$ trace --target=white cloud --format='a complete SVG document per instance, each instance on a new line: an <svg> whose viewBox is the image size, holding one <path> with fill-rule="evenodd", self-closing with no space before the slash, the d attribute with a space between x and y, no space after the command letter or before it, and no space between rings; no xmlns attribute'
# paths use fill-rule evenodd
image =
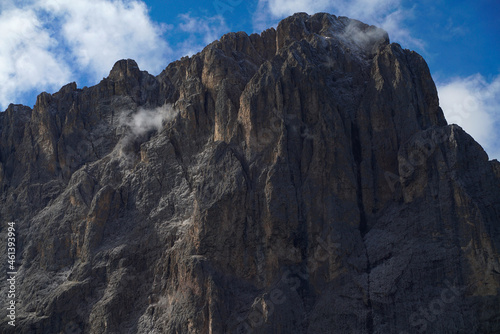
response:
<svg viewBox="0 0 500 334"><path fill-rule="evenodd" d="M173 52L162 36L168 27L151 21L146 5L141 0L31 0L20 2L3 0L0 9L0 93L0 106L3 110L10 102L14 102L31 91L53 90L70 81L77 79L77 74L84 75L88 80L95 81L107 75L115 62L123 58L131 58L136 60L141 68L156 74L167 64L167 58Z"/></svg>
<svg viewBox="0 0 500 334"><path fill-rule="evenodd" d="M142 1L104 0L40 0L39 4L41 8L61 19L61 31L62 37L69 47L77 63L81 66L92 71L96 79L108 72L118 59L129 58L136 60L140 67L154 73L159 72L165 65L167 56L171 51L162 35L168 27L156 24L149 18L147 6Z"/></svg>
<svg viewBox="0 0 500 334"><path fill-rule="evenodd" d="M381 29L372 29L363 31L360 27L359 22L355 21L350 21L348 25L345 28L343 33L339 36L348 43L351 43L351 47L365 49L372 46L374 42L378 41L385 37L385 32Z"/></svg>
<svg viewBox="0 0 500 334"><path fill-rule="evenodd" d="M177 116L178 112L169 104L164 105L164 106L153 109L146 109L140 108L137 112L130 115L122 115L121 124L129 127L131 132L134 137L140 136L150 131L154 130L159 131L162 127L164 123L173 120Z"/></svg>
<svg viewBox="0 0 500 334"><path fill-rule="evenodd" d="M392 41L400 42L405 47L413 47L425 52L424 42L414 37L404 25L405 20L413 18L413 10L404 8L401 0L355 0L351 1L343 0L336 1L324 0L317 1L301 0L260 0L254 15L254 29L259 31L276 24L278 20L298 12L305 12L312 14L319 12L328 12L340 16L347 16L371 24L379 26L388 32ZM491 157L500 159L500 137L495 130L500 128L500 76L490 82L484 79L480 74L465 78L457 78L446 83L438 85L441 105L449 122L459 124L482 145Z"/></svg>
<svg viewBox="0 0 500 334"><path fill-rule="evenodd" d="M180 24L180 29L186 32L196 34L201 34L203 37L204 44L208 44L221 37L221 35L228 32L228 28L223 17L218 15L216 16L206 18L192 17L188 14L181 14L180 17L184 22Z"/></svg>
<svg viewBox="0 0 500 334"><path fill-rule="evenodd" d="M444 83L437 85L440 99L440 104L449 123L454 123L459 125L477 141L482 145L491 158L500 159L500 136L497 131L500 126L500 75L489 82L479 74L463 78L456 78Z"/></svg>
<svg viewBox="0 0 500 334"><path fill-rule="evenodd" d="M123 136L115 147L114 152L115 157L120 160L120 166L123 168L128 168L134 165L138 158L134 152L133 143L141 136L151 131L161 131L161 130L165 124L173 120L178 115L179 111L174 109L171 104L166 104L160 107L152 109L147 109L141 108L136 111L130 110L122 112L119 117L120 126L124 128Z"/></svg>
<svg viewBox="0 0 500 334"><path fill-rule="evenodd" d="M22 93L42 87L46 89L56 87L68 82L71 71L61 58L59 54L53 51L57 45L57 41L43 27L35 11L31 6L21 9L4 3L0 15L0 58L0 105L4 110L10 102L16 103Z"/></svg>
<svg viewBox="0 0 500 334"><path fill-rule="evenodd" d="M225 22L224 18L222 16L218 15L211 17L192 17L190 13L178 15L182 22L179 26L179 30L190 34L190 38L179 44L182 55L188 55L190 56L202 50L205 46L218 39L224 34L229 32L229 29Z"/></svg>
<svg viewBox="0 0 500 334"><path fill-rule="evenodd" d="M272 25L276 25L277 20L298 12L305 12L309 14L313 14L319 12L328 12L340 16L345 16L362 21L368 24L372 24L382 28L388 32L391 40L406 44L404 46L423 48L424 45L422 41L411 36L409 30L404 27L404 20L412 15L412 10L403 8L401 4L401 0L355 0L351 1L345 0L334 1L328 0L313 1L307 0L259 0L256 12L254 16L254 29L258 31L263 30Z"/></svg>
<svg viewBox="0 0 500 334"><path fill-rule="evenodd" d="M332 8L338 11L338 15L345 16L351 16L356 19L370 21L376 21L380 19L380 17L384 16L401 7L401 3L400 0L363 0L347 1L330 1Z"/></svg>
<svg viewBox="0 0 500 334"><path fill-rule="evenodd" d="M380 23L380 27L388 32L391 40L399 43L404 45L402 47L413 47L425 51L425 43L421 40L414 37L408 29L404 28L404 21L410 14L411 16L411 11L399 9L384 16Z"/></svg>
<svg viewBox="0 0 500 334"><path fill-rule="evenodd" d="M297 0L268 0L264 1L260 1L267 4L270 11L273 16L278 17L288 16L293 14L299 11L310 13L314 13L325 10L331 6L332 2L328 0L311 1Z"/></svg>

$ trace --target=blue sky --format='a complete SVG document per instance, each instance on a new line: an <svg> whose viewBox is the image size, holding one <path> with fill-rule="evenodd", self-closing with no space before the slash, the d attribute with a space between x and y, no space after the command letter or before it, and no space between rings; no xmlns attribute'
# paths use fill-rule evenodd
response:
<svg viewBox="0 0 500 334"><path fill-rule="evenodd" d="M55 92L64 84L75 81L79 87L94 85L107 76L116 59L134 58L141 68L156 75L172 61L197 52L212 41L231 31L259 32L268 27L274 26L283 18L295 12L303 11L311 14L321 11L353 18L382 27L389 32L391 40L420 53L428 63L439 91L441 105L449 122L459 124L483 146L491 158L500 158L500 93L500 2L495 0L464 1L432 0L411 1L401 0L256 0L170 1L148 0L0 0L0 110L5 110L10 102L33 106L37 94L43 91Z"/></svg>

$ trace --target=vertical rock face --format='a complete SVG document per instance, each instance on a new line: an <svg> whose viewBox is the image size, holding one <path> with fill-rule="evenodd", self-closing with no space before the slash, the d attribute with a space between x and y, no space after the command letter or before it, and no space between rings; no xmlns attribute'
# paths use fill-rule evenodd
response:
<svg viewBox="0 0 500 334"><path fill-rule="evenodd" d="M446 124L426 62L416 53L390 43L385 31L347 18L324 14L297 14L261 34L230 33L205 48L200 54L171 63L157 78L141 71L133 60L118 61L107 78L92 88L78 89L73 82L52 95L42 92L33 109L11 105L0 117L1 247L6 247L7 222L16 221L18 270L16 330L26 333L492 333L500 332L500 163L489 160L482 148L458 126ZM7 295L8 284L1 280L1 295ZM2 333L9 325L1 323Z"/></svg>

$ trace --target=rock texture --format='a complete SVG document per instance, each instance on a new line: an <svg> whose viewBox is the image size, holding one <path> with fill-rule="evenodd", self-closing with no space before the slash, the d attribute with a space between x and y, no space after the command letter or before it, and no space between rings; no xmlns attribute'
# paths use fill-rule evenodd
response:
<svg viewBox="0 0 500 334"><path fill-rule="evenodd" d="M172 63L157 77L140 70L133 60L120 60L97 86L80 89L73 82L54 94L41 93L33 109L13 104L0 116L0 190L1 246L5 250L7 222L16 221L18 267L16 332L23 333L494 333L500 333L500 162L490 161L481 147L457 125L447 125L427 65L420 55L391 42L384 31L351 19L322 13L311 16L297 13L261 34L230 33L206 47L201 53ZM9 287L3 278L0 293L5 296ZM0 324L2 333L12 330L5 321Z"/></svg>

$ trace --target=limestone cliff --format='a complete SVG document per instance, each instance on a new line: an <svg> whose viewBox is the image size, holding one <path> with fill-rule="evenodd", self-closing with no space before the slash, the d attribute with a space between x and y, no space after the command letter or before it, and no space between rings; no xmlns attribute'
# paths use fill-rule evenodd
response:
<svg viewBox="0 0 500 334"><path fill-rule="evenodd" d="M55 94L41 93L33 109L13 104L0 117L0 246L6 249L7 222L16 222L18 268L16 332L26 333L500 333L500 168L462 128L446 123L428 67L420 55L390 43L386 32L355 20L321 13L315 15L297 14L260 34L230 33L192 57L173 62L157 77L140 70L133 60L118 61L107 77L94 87L79 89L72 82ZM0 294L7 295L8 283L2 278ZM11 330L5 320L0 325L2 333ZM2 306L1 319L5 319L6 308Z"/></svg>

